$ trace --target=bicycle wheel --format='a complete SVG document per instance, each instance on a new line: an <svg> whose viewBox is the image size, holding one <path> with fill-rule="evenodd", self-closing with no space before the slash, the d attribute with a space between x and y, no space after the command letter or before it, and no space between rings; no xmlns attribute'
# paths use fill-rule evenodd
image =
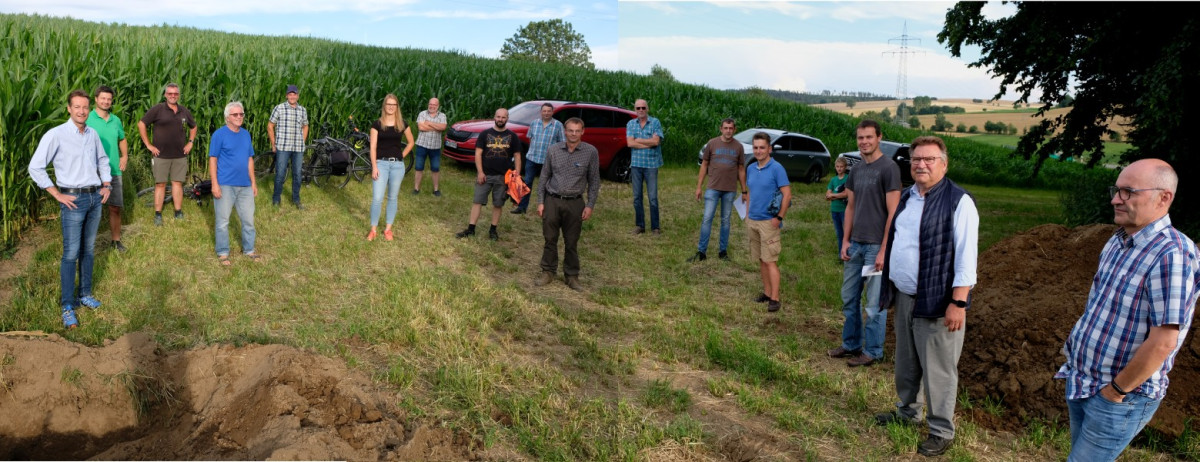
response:
<svg viewBox="0 0 1200 462"><path fill-rule="evenodd" d="M138 191L136 195L141 202L146 206L154 208L155 204L154 195L155 187L152 186ZM166 187L165 191L163 203L167 203L172 201L171 187Z"/></svg>
<svg viewBox="0 0 1200 462"><path fill-rule="evenodd" d="M274 172L275 152L256 152L254 156L255 174L258 179Z"/></svg>
<svg viewBox="0 0 1200 462"><path fill-rule="evenodd" d="M342 186L343 188L346 185L351 177L357 182L362 182L365 178L370 178L371 172L371 166L369 156L369 152L361 151L356 154L356 155L351 165L346 178Z"/></svg>
<svg viewBox="0 0 1200 462"><path fill-rule="evenodd" d="M330 176L332 172L332 168L330 158L328 152L318 152L312 163L311 170L311 175L313 184L318 187L322 187L330 184Z"/></svg>

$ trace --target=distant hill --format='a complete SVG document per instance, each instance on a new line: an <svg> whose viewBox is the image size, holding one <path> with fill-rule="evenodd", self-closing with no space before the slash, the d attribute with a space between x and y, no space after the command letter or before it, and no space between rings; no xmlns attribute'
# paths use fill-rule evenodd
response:
<svg viewBox="0 0 1200 462"><path fill-rule="evenodd" d="M747 94L755 94L764 95L779 99L812 105L834 103L844 103L848 101L884 101L896 99L891 95L881 95L865 92L846 92L834 93L827 90L820 93L805 93L782 90L777 90L753 88L732 91Z"/></svg>

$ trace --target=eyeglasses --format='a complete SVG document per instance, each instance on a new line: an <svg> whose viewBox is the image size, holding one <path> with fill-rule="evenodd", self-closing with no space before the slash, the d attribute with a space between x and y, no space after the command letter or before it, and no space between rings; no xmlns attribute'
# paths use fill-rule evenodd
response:
<svg viewBox="0 0 1200 462"><path fill-rule="evenodd" d="M1126 187L1109 186L1108 190L1110 197L1120 196L1121 200L1126 201L1130 199L1134 193L1144 191L1164 190L1164 188L1147 188L1137 189Z"/></svg>
<svg viewBox="0 0 1200 462"><path fill-rule="evenodd" d="M635 110L646 110L649 109L645 106L637 106L636 105Z"/></svg>
<svg viewBox="0 0 1200 462"><path fill-rule="evenodd" d="M928 164L932 165L941 157L914 157L910 159L912 164Z"/></svg>
<svg viewBox="0 0 1200 462"><path fill-rule="evenodd" d="M181 93L177 92L167 92L166 95L169 96L177 96Z"/></svg>
<svg viewBox="0 0 1200 462"><path fill-rule="evenodd" d="M231 113L230 116L233 117L242 117L246 114L242 113Z"/></svg>

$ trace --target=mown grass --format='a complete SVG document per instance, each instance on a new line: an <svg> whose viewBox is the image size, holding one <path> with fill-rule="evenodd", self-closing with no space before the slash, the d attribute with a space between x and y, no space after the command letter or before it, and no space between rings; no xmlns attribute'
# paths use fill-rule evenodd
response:
<svg viewBox="0 0 1200 462"><path fill-rule="evenodd" d="M345 189L304 187L305 211L269 206L270 180L262 180L256 217L260 263L237 257L237 224L231 225L235 252L233 268L219 267L212 250L212 208L185 204L186 218L155 229L148 212L132 210L125 232L126 255L111 251L102 231L96 263L96 295L105 302L102 309L80 312L81 328L64 332L57 314L59 241L48 240L15 279L15 294L0 314L0 330L45 330L94 346L133 331L147 332L170 351L212 344L282 343L340 358L397 392L396 409L410 418L462 429L492 447L511 448L534 460L651 460L658 451L680 451L700 456L832 460L911 459L920 432L872 426L872 415L891 406L895 398L888 365L854 371L822 354L838 342L841 322L839 291L841 273L822 185L795 184L781 258L783 310L773 315L749 300L760 292L757 265L749 260L742 227L736 222L730 239L731 261L684 262L695 250L702 205L692 199L696 167L665 169L660 176L663 236L629 235L633 222L630 186L605 181L593 219L585 223L581 247L583 293L573 292L559 281L543 288L532 287L542 246L540 222L535 215L502 215L499 242L452 237L466 222L473 174L449 164L443 170L443 197L401 195L395 241L366 242L370 185L353 183ZM1054 193L968 185L980 204L985 246L1035 223L1057 221ZM1057 437L1030 436L1017 446L960 418L960 439L950 455L953 460L1063 456ZM57 234L57 222L49 221L46 233Z"/></svg>

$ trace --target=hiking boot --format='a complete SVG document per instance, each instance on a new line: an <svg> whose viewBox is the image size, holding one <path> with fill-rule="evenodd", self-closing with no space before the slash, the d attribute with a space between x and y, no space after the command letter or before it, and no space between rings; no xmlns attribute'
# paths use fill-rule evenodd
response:
<svg viewBox="0 0 1200 462"><path fill-rule="evenodd" d="M163 226L163 221L161 213L157 213L154 218L154 226L159 227Z"/></svg>
<svg viewBox="0 0 1200 462"><path fill-rule="evenodd" d="M493 228L489 230L488 238L493 241L498 241L499 237L497 230Z"/></svg>
<svg viewBox="0 0 1200 462"><path fill-rule="evenodd" d="M637 235L642 234L645 232L644 228L634 228L631 232L632 235Z"/></svg>
<svg viewBox="0 0 1200 462"><path fill-rule="evenodd" d="M698 251L692 256L687 259L687 262L697 262L706 260L706 253Z"/></svg>
<svg viewBox="0 0 1200 462"><path fill-rule="evenodd" d="M758 297L754 299L754 302L759 303L765 303L769 301L770 301L770 297L765 294L766 293L761 293Z"/></svg>
<svg viewBox="0 0 1200 462"><path fill-rule="evenodd" d="M510 213L519 215L522 214L526 213L526 210L521 208L513 208Z"/></svg>
<svg viewBox="0 0 1200 462"><path fill-rule="evenodd" d="M864 367L869 366L874 364L877 360L864 353L858 356L847 361L847 365L851 367Z"/></svg>
<svg viewBox="0 0 1200 462"><path fill-rule="evenodd" d="M554 273L547 271L542 271L540 275L535 279L534 284L535 286L540 287L545 285L551 282L554 278Z"/></svg>
<svg viewBox="0 0 1200 462"><path fill-rule="evenodd" d="M121 253L123 253L127 252L127 248L118 240L119 241L112 241L112 247L117 250Z"/></svg>
<svg viewBox="0 0 1200 462"><path fill-rule="evenodd" d="M875 415L875 423L880 426L886 426L892 423L895 423L908 426L916 426L920 424L920 421L906 417L897 410L893 410L889 412L879 413Z"/></svg>
<svg viewBox="0 0 1200 462"><path fill-rule="evenodd" d="M67 304L62 306L62 318L64 325L65 329L75 329L78 325L78 321L76 316L72 305Z"/></svg>
<svg viewBox="0 0 1200 462"><path fill-rule="evenodd" d="M455 234L456 237L460 239L475 235L475 233L474 229L468 228Z"/></svg>
<svg viewBox="0 0 1200 462"><path fill-rule="evenodd" d="M727 251L723 250L719 252L719 254L718 258L723 261L730 261L730 257L728 255Z"/></svg>
<svg viewBox="0 0 1200 462"><path fill-rule="evenodd" d="M918 446L918 453L929 457L943 455L953 443L953 439L947 439L935 435L931 435Z"/></svg>
<svg viewBox="0 0 1200 462"><path fill-rule="evenodd" d="M845 358L856 357L861 355L861 350L848 350L840 346L838 347L827 351L827 356L834 358Z"/></svg>
<svg viewBox="0 0 1200 462"><path fill-rule="evenodd" d="M176 210L174 213L174 219L175 219L179 220L184 218L184 213L180 210Z"/></svg>
<svg viewBox="0 0 1200 462"><path fill-rule="evenodd" d="M101 302L93 296L89 295L80 298L76 301L81 305L87 307L91 309L96 309L101 306Z"/></svg>
<svg viewBox="0 0 1200 462"><path fill-rule="evenodd" d="M767 310L769 312L776 312L780 310L781 306L780 301L776 300L769 300Z"/></svg>
<svg viewBox="0 0 1200 462"><path fill-rule="evenodd" d="M578 279L578 276L565 276L565 282L568 287L574 290L580 292L584 290Z"/></svg>

